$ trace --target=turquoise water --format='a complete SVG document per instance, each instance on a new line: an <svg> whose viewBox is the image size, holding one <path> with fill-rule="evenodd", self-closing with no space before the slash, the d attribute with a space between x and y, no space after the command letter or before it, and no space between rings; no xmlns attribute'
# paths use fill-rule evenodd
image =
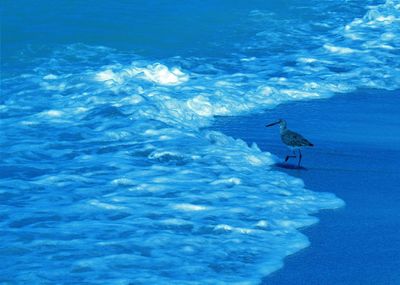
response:
<svg viewBox="0 0 400 285"><path fill-rule="evenodd" d="M283 266L283 258L308 246L310 241L298 229L318 222L312 214L322 210L342 207L346 202L332 194L317 192L305 188L302 180L288 175L272 167L278 158L266 150L209 129L217 115L231 116L256 113L285 102L325 98L363 88L394 90L400 87L400 5L398 1L336 1L234 1L176 1L87 1L25 2L3 1L1 9L2 45L1 143L0 218L3 241L0 251L6 266L0 269L1 282L13 284L105 284L223 284L242 283L257 284L263 277Z"/></svg>

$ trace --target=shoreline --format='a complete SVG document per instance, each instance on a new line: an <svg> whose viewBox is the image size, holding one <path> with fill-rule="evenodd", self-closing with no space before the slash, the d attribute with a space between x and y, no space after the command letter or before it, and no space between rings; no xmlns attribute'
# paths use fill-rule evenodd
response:
<svg viewBox="0 0 400 285"><path fill-rule="evenodd" d="M349 94L339 95L326 99L287 103L259 114L236 117L220 117L216 119L212 128L232 137L242 139L249 144L255 142L262 149L283 158L286 151L279 138L279 129L264 129L265 124L282 117L288 121L288 127L302 134L317 146L304 150L302 165L307 169L301 170L280 168L276 169L303 180L307 189L320 192L332 192L347 204L339 209L331 211L321 211L314 215L320 219L319 223L301 230L310 240L311 245L303 250L285 258L283 268L263 278L262 284L308 284L400 284L400 260L395 256L400 256L400 243L396 234L400 225L400 201L396 181L400 157L400 114L395 110L400 104L400 91L364 90Z"/></svg>

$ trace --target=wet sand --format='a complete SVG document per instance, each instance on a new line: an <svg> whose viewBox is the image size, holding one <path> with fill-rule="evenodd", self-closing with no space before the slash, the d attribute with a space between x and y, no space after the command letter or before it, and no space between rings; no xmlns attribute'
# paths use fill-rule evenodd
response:
<svg viewBox="0 0 400 285"><path fill-rule="evenodd" d="M276 168L303 179L307 188L315 191L332 192L345 201L346 207L333 211L323 211L317 214L321 222L302 230L310 240L311 246L285 259L285 266L264 279L262 284L309 285L364 284L400 284L400 108L400 91L388 91L367 90L351 94L339 95L329 99L290 103L265 112L261 114L239 117L218 117L213 128L233 137L242 139L250 144L254 141L263 150L272 152L283 160L287 152L279 137L279 127L265 128L266 124L280 118L287 119L289 128L302 134L315 144L314 148L303 150L303 163L304 169Z"/></svg>

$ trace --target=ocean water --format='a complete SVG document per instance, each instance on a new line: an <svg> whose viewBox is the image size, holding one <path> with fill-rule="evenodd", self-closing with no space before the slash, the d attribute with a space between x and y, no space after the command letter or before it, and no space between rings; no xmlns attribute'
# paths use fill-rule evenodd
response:
<svg viewBox="0 0 400 285"><path fill-rule="evenodd" d="M324 209L344 207L345 202L331 193L314 192L305 188L303 181L272 168L278 158L266 150L210 129L216 116L231 116L257 113L285 102L324 98L365 88L392 90L400 88L400 4L398 0L376 1L340 0L322 1L222 1L213 1L76 1L3 1L1 9L1 111L0 214L2 242L0 249L3 265L0 269L0 282L9 284L258 284L263 277L282 267L285 257L308 246L309 240L299 230L318 221L312 214Z"/></svg>

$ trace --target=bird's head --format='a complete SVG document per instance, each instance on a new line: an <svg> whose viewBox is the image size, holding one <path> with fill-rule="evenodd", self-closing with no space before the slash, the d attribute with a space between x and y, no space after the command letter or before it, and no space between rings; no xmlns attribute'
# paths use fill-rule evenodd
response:
<svg viewBox="0 0 400 285"><path fill-rule="evenodd" d="M286 124L287 125L285 120L283 119L279 119L278 121L271 123L265 126L268 127L269 127L279 124L281 128L284 128L282 129L286 128Z"/></svg>

